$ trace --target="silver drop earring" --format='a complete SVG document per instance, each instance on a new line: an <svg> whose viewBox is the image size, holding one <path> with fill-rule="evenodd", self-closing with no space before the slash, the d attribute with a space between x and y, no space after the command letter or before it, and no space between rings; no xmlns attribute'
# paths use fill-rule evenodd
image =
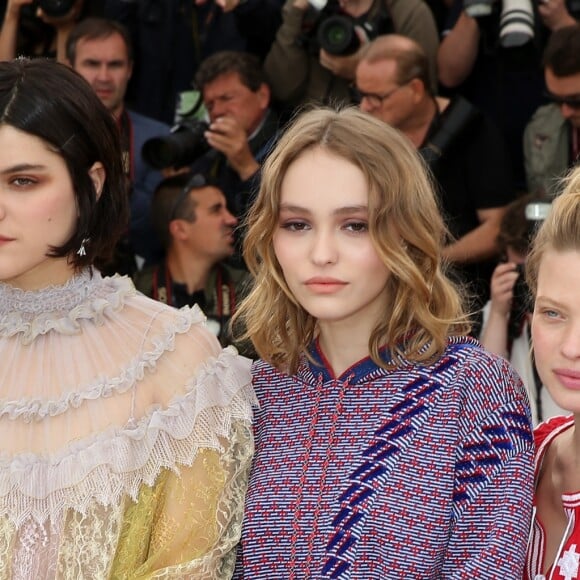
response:
<svg viewBox="0 0 580 580"><path fill-rule="evenodd" d="M77 252L77 255L82 256L86 256L86 252L85 243L86 245L89 241L89 238L83 238L83 239L79 248Z"/></svg>

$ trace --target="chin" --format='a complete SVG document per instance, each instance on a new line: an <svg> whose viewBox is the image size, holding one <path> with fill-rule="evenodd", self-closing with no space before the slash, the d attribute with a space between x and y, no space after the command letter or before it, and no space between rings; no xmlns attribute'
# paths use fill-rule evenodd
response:
<svg viewBox="0 0 580 580"><path fill-rule="evenodd" d="M580 391L577 392L565 390L563 387L559 386L555 388L548 388L548 391L556 405L567 412L577 415L580 415ZM545 384L543 388L547 388Z"/></svg>

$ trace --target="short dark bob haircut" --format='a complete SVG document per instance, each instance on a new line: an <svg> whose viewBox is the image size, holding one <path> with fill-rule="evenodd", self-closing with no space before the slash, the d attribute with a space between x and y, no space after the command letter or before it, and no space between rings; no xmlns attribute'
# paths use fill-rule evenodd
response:
<svg viewBox="0 0 580 580"><path fill-rule="evenodd" d="M78 220L74 234L63 246L51 248L48 255L52 257L67 257L76 269L94 265L100 268L110 260L119 237L128 226L128 186L123 171L119 132L113 117L102 104L88 83L69 67L49 60L19 58L8 62L0 62L0 126L7 125L43 140L48 147L63 158L71 178L78 208ZM102 163L106 176L101 195L97 196L89 171L95 162ZM86 255L76 254L84 239Z"/></svg>

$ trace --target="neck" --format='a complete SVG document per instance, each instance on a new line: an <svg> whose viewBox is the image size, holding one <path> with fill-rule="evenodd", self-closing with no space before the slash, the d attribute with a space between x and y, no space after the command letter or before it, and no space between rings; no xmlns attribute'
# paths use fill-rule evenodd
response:
<svg viewBox="0 0 580 580"><path fill-rule="evenodd" d="M415 114L405 125L400 128L403 133L410 139L414 146L418 149L422 146L426 137L432 122L440 108L439 100L426 95L418 107Z"/></svg>
<svg viewBox="0 0 580 580"><path fill-rule="evenodd" d="M41 290L49 286L60 286L65 284L75 275L75 270L66 257L61 258L54 258L47 260L37 267L30 271L19 276L5 279L0 281L7 284L12 287L27 291L34 291Z"/></svg>
<svg viewBox="0 0 580 580"><path fill-rule="evenodd" d="M369 356L369 339L379 315L385 312L384 306L376 313L376 317L359 317L355 316L346 321L319 321L319 344L325 356L333 371L335 377L342 375L347 369L357 362Z"/></svg>
<svg viewBox="0 0 580 580"><path fill-rule="evenodd" d="M561 434L553 441L552 445L555 449L555 453L552 465L553 469L552 476L554 484L557 488L559 494L566 492L576 492L580 487L580 414L575 414L573 427Z"/></svg>
<svg viewBox="0 0 580 580"><path fill-rule="evenodd" d="M580 414L574 413L574 425L570 431L570 448L568 449L570 458L578 465L580 466Z"/></svg>
<svg viewBox="0 0 580 580"><path fill-rule="evenodd" d="M124 109L124 108L122 105L111 111L111 113L116 121L119 122Z"/></svg>
<svg viewBox="0 0 580 580"><path fill-rule="evenodd" d="M189 294L200 290L204 290L207 282L208 277L213 265L208 259L188 253L181 252L175 248L172 248L168 251L166 261L172 280L177 283L186 285Z"/></svg>

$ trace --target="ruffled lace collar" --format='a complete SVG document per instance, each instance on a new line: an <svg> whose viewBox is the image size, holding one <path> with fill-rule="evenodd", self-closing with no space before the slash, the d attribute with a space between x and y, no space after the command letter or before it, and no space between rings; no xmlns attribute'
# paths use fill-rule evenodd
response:
<svg viewBox="0 0 580 580"><path fill-rule="evenodd" d="M104 279L98 271L86 269L73 277L62 286L51 286L35 291L29 291L16 288L4 283L0 283L0 337L20 336L23 343L28 344L38 336L53 331L65 334L79 333L81 320L93 320L98 323L102 320L104 312L109 308L116 310L122 307L125 299L136 292L130 279L119 276Z"/></svg>

